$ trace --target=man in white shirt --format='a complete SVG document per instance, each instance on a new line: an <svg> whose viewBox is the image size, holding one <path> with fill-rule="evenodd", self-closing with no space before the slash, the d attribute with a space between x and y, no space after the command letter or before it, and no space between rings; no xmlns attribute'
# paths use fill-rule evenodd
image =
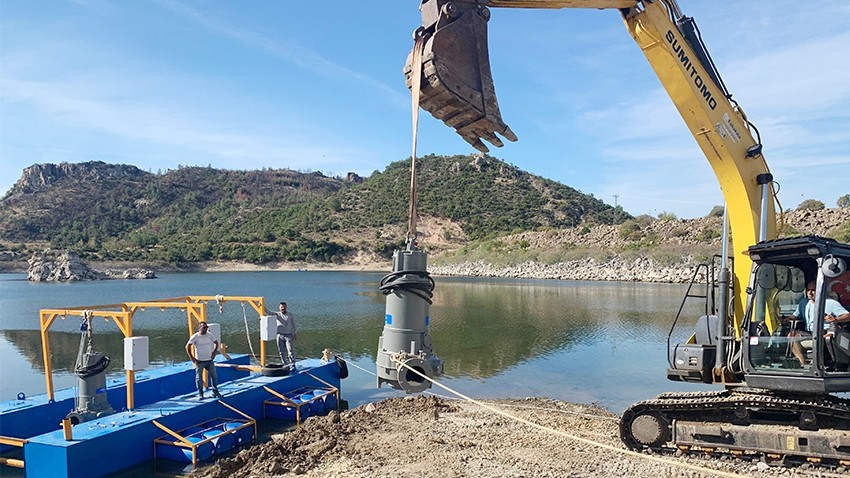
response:
<svg viewBox="0 0 850 478"><path fill-rule="evenodd" d="M197 333L193 334L185 345L186 352L195 366L196 372L196 382L199 399L203 399L203 370L206 370L210 378L213 390L213 396L217 398L222 397L217 388L217 377L214 362L214 358L217 354L219 349L219 343L212 333L208 332L208 324L201 322Z"/></svg>

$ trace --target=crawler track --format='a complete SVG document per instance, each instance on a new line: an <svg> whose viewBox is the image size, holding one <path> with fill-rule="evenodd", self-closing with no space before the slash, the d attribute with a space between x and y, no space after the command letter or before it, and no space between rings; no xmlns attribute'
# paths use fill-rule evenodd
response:
<svg viewBox="0 0 850 478"><path fill-rule="evenodd" d="M759 455L770 461L779 461L785 464L809 462L825 466L850 466L850 400L827 395L819 396L779 393L763 390L741 389L710 392L678 393L665 393L653 399L636 403L624 412L620 425L621 440L632 450L652 449L657 451L690 450L727 453L736 456L747 455Z"/></svg>

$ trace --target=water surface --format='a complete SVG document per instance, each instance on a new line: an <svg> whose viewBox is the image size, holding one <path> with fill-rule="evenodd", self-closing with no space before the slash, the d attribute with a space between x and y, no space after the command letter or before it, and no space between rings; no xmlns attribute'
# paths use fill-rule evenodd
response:
<svg viewBox="0 0 850 478"><path fill-rule="evenodd" d="M436 277L437 286L431 313L431 331L437 355L445 361L445 375L440 382L462 393L478 398L544 396L576 402L600 404L615 412L664 391L706 389L711 387L666 381L666 336L684 293L684 285ZM383 326L384 298L377 289L381 273L290 271L163 274L156 280L120 280L60 284L27 282L24 274L0 274L0 400L12 399L20 392L30 395L45 392L37 310L196 295L264 296L270 310L284 299L298 319L297 355L316 357L327 347L350 359L351 376L342 383L342 395L352 406L404 393L387 388L376 389L374 373L377 342ZM135 314L134 335L149 335L153 365L184 361L187 330L185 312L154 309ZM221 312L210 303L207 320L221 323L223 340L235 353L259 353L257 314L248 305L244 313L240 303L227 303ZM71 374L80 341L79 317L57 320L49 333L56 389L75 385ZM111 373L121 374L123 359L122 336L114 324L98 319L94 323L94 347L112 357ZM699 303L686 307L688 320L700 313ZM267 343L267 350L276 353L274 342ZM246 338L246 315L251 341ZM445 390L434 388L437 393L449 395Z"/></svg>

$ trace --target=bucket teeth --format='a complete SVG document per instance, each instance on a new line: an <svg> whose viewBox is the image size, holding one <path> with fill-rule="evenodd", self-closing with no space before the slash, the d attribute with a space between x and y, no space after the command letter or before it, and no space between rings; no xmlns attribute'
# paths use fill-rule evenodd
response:
<svg viewBox="0 0 850 478"><path fill-rule="evenodd" d="M502 120L491 75L487 42L487 22L489 18L489 10L477 2L434 0L425 0L421 6L426 41L421 59L422 71L419 105L435 117L456 130L459 135L476 149L483 152L490 151L481 139L501 148L504 144L497 134L510 141L516 141L517 137ZM407 59L404 70L407 87L412 89L413 57L412 52ZM446 8L443 4L451 4L451 8Z"/></svg>

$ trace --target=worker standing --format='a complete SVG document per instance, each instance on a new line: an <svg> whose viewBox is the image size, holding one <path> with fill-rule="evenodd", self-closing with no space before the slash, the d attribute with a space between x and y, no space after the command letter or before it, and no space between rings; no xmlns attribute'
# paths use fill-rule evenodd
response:
<svg viewBox="0 0 850 478"><path fill-rule="evenodd" d="M294 366L295 362L294 342L297 337L297 327L293 313L288 311L286 302L280 302L279 306L279 310L276 314L277 321L276 340L278 347L281 360L284 365L289 364Z"/></svg>
<svg viewBox="0 0 850 478"><path fill-rule="evenodd" d="M217 398L222 397L217 388L217 377L214 362L214 358L217 354L219 350L219 343L216 337L212 333L208 332L208 324L201 321L198 331L190 337L185 346L186 352L194 364L196 373L196 383L198 391L198 399L204 399L203 388L203 370L207 370L213 389L213 396ZM194 354L191 348L194 347Z"/></svg>

